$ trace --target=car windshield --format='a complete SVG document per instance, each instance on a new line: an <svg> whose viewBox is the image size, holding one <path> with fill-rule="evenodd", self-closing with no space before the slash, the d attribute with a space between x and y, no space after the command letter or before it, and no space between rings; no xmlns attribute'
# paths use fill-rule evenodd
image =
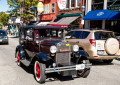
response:
<svg viewBox="0 0 120 85"><path fill-rule="evenodd" d="M6 35L5 31L0 31L0 35Z"/></svg>
<svg viewBox="0 0 120 85"><path fill-rule="evenodd" d="M62 38L62 35L63 31L61 30L55 30L45 29L41 29L39 30L35 30L35 32L36 38L47 37L57 37Z"/></svg>
<svg viewBox="0 0 120 85"><path fill-rule="evenodd" d="M104 40L105 38L105 40L109 38L115 38L115 36L113 32L95 32L94 35L95 35L95 39L98 40Z"/></svg>

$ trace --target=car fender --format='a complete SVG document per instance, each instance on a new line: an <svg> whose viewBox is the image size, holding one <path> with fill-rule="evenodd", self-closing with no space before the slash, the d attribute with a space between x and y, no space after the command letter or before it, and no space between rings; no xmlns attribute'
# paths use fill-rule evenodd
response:
<svg viewBox="0 0 120 85"><path fill-rule="evenodd" d="M19 45L16 47L15 55L16 55L17 51L21 52L20 53L21 58L25 56L25 52L22 47L23 46ZM15 57L16 57L17 56L15 56Z"/></svg>
<svg viewBox="0 0 120 85"><path fill-rule="evenodd" d="M77 53L82 56L87 57L89 57L88 53L84 51L78 51Z"/></svg>
<svg viewBox="0 0 120 85"><path fill-rule="evenodd" d="M36 59L40 61L41 63L48 64L48 65L52 63L52 59L46 54L44 53L37 53L32 60L32 65L36 60Z"/></svg>
<svg viewBox="0 0 120 85"><path fill-rule="evenodd" d="M82 50L75 52L74 55L76 58L76 63L80 62L78 61L81 60L88 60L89 55L87 55L89 54L84 51L80 51Z"/></svg>

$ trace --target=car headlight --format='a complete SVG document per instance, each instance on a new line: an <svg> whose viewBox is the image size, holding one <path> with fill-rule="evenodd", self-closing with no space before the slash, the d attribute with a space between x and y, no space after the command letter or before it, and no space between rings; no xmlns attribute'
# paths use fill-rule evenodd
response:
<svg viewBox="0 0 120 85"><path fill-rule="evenodd" d="M57 51L57 47L55 46L51 46L50 49L51 54L52 53L56 53Z"/></svg>
<svg viewBox="0 0 120 85"><path fill-rule="evenodd" d="M73 51L77 52L79 50L79 46L78 45L74 45L73 47Z"/></svg>

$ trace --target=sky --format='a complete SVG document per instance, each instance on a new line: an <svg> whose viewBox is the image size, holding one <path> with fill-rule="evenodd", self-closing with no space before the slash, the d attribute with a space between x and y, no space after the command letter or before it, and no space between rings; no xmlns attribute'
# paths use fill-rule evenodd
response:
<svg viewBox="0 0 120 85"><path fill-rule="evenodd" d="M5 11L10 10L8 3L7 5L7 0L0 0L0 12L7 12Z"/></svg>

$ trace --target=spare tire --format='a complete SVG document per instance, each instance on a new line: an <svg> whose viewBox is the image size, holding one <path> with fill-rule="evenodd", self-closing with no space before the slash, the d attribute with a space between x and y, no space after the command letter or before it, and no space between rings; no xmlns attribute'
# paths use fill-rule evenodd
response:
<svg viewBox="0 0 120 85"><path fill-rule="evenodd" d="M107 53L112 55L117 53L119 49L119 43L117 39L113 38L109 38L106 42L105 45L105 49Z"/></svg>

